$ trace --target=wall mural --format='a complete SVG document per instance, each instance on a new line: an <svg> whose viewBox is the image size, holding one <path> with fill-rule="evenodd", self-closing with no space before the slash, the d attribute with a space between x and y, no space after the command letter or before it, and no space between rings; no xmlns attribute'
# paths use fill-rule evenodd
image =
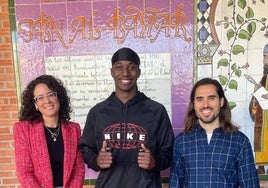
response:
<svg viewBox="0 0 268 188"><path fill-rule="evenodd" d="M268 173L268 121L267 117L268 105L268 89L267 85L268 63L268 39L268 25L267 14L261 9L268 7L264 0L254 1L236 0L232 0L219 4L217 0L209 1L199 0L196 5L199 11L197 15L198 38L197 43L197 51L195 52L197 59L198 68L210 64L212 69L211 76L217 78L220 82L228 96L233 115L238 117L242 123L238 123L240 126L245 124L242 119L243 117L236 113L237 108L240 114L242 110L248 115L247 119L250 119L251 129L242 127L251 133L253 149L254 149L257 169L262 179L268 180L267 176L261 176ZM241 104L241 100L237 100L235 95L241 97L247 95L248 104L243 104ZM257 58L263 68L259 72L255 72ZM260 39L264 41L265 45L258 43ZM261 76L257 81L253 78ZM249 88L244 88L242 84L245 84ZM257 51L261 54L256 57ZM253 88L250 92L246 90ZM217 16L214 14L217 10ZM244 105L247 107L242 109ZM217 36L220 35L221 39ZM252 69L255 69L253 73Z"/></svg>
<svg viewBox="0 0 268 188"><path fill-rule="evenodd" d="M171 118L175 135L183 129L183 119L187 108L190 90L195 80L207 76L219 79L227 94L232 110L234 122L241 125L241 129L252 141L254 148L257 166L260 174L268 174L268 161L267 88L268 45L266 45L268 41L267 14L264 10L268 8L264 0L230 0L226 1L210 0L169 0L165 1L145 0L137 2L124 0L106 1L56 0L42 0L37 2L33 0L13 0L10 6L15 9L12 23L16 25L13 29L13 36L15 59L15 66L19 83L18 89L20 93L30 80L42 74L51 74L61 78L70 91L74 111L72 116L73 120L79 122L83 129L87 112L92 106L106 98L113 89L113 81L110 75L110 59L114 51L123 46L128 46L138 52L141 58L141 76L139 80L139 89L152 98L164 104L168 111ZM87 168L86 179L95 179L97 174ZM167 170L162 176L168 176ZM258 58L259 62L255 63Z"/></svg>
<svg viewBox="0 0 268 188"><path fill-rule="evenodd" d="M164 104L171 118L176 135L183 127L183 119L188 101L188 97L193 81L193 4L187 0L170 0L162 2L153 0L135 1L117 0L113 1L53 0L44 0L40 1L32 0L14 0L14 20L16 27L14 40L17 47L17 57L16 68L18 72L18 79L21 83L18 89L22 90L30 80L42 74L51 74L60 78L70 91L73 109L72 119L80 124L83 129L88 111L92 106L108 97L113 90L113 80L110 74L111 57L114 52L121 47L126 46L135 50L141 56L141 75L138 81L139 89L152 98ZM97 173L87 169L86 174L87 180L96 178ZM168 170L162 174L167 177Z"/></svg>

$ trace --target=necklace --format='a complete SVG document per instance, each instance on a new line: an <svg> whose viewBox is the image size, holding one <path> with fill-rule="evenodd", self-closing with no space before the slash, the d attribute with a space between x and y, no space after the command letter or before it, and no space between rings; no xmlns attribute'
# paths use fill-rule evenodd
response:
<svg viewBox="0 0 268 188"><path fill-rule="evenodd" d="M46 125L45 127L49 132L51 135L51 137L55 143L57 140L57 138L59 134L60 130L60 126L59 125L55 132L52 132Z"/></svg>

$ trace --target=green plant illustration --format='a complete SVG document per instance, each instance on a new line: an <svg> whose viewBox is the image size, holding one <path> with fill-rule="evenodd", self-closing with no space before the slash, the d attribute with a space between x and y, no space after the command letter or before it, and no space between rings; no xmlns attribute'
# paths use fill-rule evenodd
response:
<svg viewBox="0 0 268 188"><path fill-rule="evenodd" d="M219 74L219 80L225 91L229 89L234 90L238 90L238 84L235 78L242 77L242 69L246 69L249 67L249 63L245 61L244 65L240 66L233 60L235 55L236 56L242 55L246 53L246 49L240 44L242 40L251 40L256 31L260 24L260 31L263 32L265 37L268 37L268 29L267 18L258 19L253 16L255 16L253 6L257 4L256 0L252 0L252 6L249 6L248 2L245 0L228 0L228 7L232 9L232 16L230 17L225 16L224 20L215 22L218 27L222 24L227 31L226 36L230 45L228 50L219 50L219 54L221 57L217 64L217 69L221 68L222 69L227 69L228 75ZM236 102L228 102L231 109L236 107ZM265 4L265 0L259 0L261 4Z"/></svg>

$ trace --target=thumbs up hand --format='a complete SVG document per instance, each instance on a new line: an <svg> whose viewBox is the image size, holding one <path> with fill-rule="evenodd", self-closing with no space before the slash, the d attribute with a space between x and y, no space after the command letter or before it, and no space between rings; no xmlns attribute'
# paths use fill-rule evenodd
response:
<svg viewBox="0 0 268 188"><path fill-rule="evenodd" d="M155 167L155 161L153 156L150 150L143 144L141 144L141 149L139 153L138 154L138 164L140 168L149 169L151 169Z"/></svg>
<svg viewBox="0 0 268 188"><path fill-rule="evenodd" d="M97 165L101 168L103 169L108 168L111 166L112 162L112 153L108 151L107 152L107 148L109 148L106 141L104 139L101 150L99 152L97 159Z"/></svg>

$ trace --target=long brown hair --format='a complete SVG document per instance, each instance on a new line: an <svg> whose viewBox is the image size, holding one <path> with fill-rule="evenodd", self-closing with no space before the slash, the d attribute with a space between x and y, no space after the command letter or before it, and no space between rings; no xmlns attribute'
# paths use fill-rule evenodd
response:
<svg viewBox="0 0 268 188"><path fill-rule="evenodd" d="M220 126L224 132L226 132L230 133L238 130L239 128L231 122L231 111L229 107L227 99L224 94L223 88L222 87L218 81L210 78L204 78L195 83L195 84L192 89L190 96L190 100L187 111L184 121L185 126L184 131L191 131L195 129L197 127L198 123L198 118L196 115L194 108L194 99L196 91L196 90L199 86L208 85L214 85L216 89L216 91L219 97L224 99L224 103L220 110L219 114L219 118Z"/></svg>

